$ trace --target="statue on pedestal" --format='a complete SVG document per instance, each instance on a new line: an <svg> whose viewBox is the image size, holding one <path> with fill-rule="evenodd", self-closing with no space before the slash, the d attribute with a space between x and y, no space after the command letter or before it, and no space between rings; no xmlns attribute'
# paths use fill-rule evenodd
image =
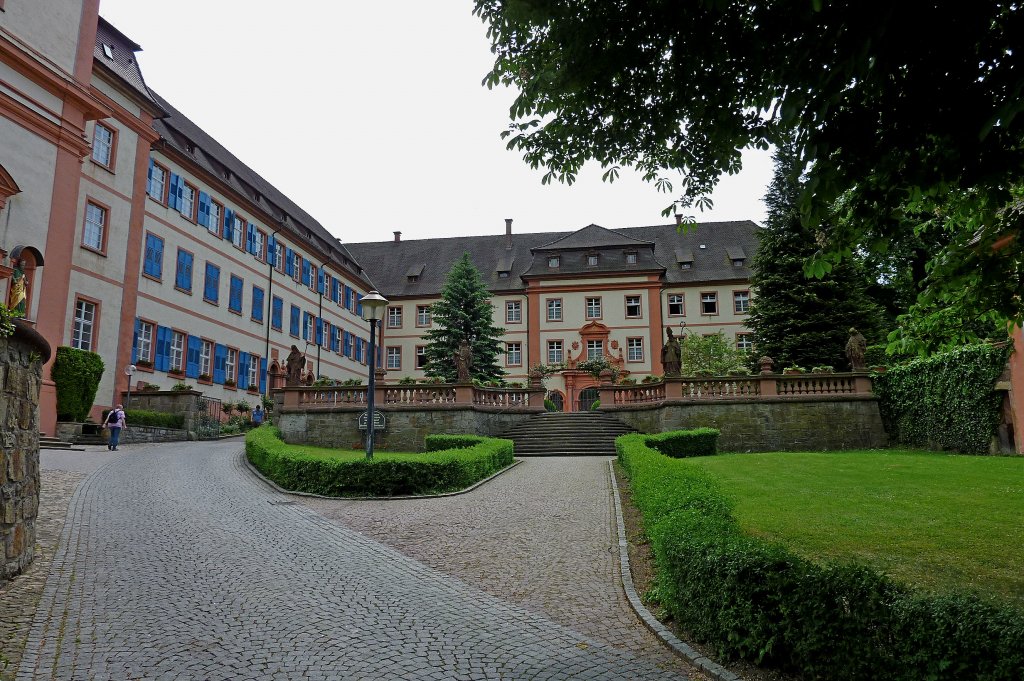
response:
<svg viewBox="0 0 1024 681"><path fill-rule="evenodd" d="M15 317L25 317L27 313L27 293L24 268L21 260L12 260L13 272L9 292L9 298L7 306L11 311Z"/></svg>
<svg viewBox="0 0 1024 681"><path fill-rule="evenodd" d="M466 340L462 340L459 345L458 352L455 359L457 372L457 383L467 383L471 382L470 370L472 366L472 352L468 342Z"/></svg>
<svg viewBox="0 0 1024 681"><path fill-rule="evenodd" d="M845 351L851 367L851 371L864 371L866 368L865 360L867 345L865 337L855 328L850 328L849 332L851 335L846 345Z"/></svg>
<svg viewBox="0 0 1024 681"><path fill-rule="evenodd" d="M676 377L680 375L681 363L681 351L679 342L675 337L671 327L666 327L667 337L666 345L662 349L661 358L664 376L669 377Z"/></svg>
<svg viewBox="0 0 1024 681"><path fill-rule="evenodd" d="M286 360L286 379L285 383L286 387L296 387L302 384L302 373L305 363L305 358L295 345L291 345L291 350Z"/></svg>

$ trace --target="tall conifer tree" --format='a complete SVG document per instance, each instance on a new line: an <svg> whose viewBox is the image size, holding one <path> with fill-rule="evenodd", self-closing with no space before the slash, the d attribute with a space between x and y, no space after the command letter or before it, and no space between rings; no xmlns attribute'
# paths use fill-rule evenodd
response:
<svg viewBox="0 0 1024 681"><path fill-rule="evenodd" d="M441 300L432 306L432 328L424 334L427 341L425 371L428 376L440 378L447 382L454 382L457 376L456 358L461 341L468 341L472 351L471 377L482 381L499 380L505 374L497 361L502 352L500 339L505 330L493 325L493 308L488 291L479 273L466 253L450 270L441 293Z"/></svg>
<svg viewBox="0 0 1024 681"><path fill-rule="evenodd" d="M841 371L849 367L844 350L851 327L856 327L871 343L879 340L880 309L866 294L868 281L863 265L855 258L847 258L821 279L809 278L804 274L804 264L819 248L817 233L802 226L798 203L803 188L800 180L803 167L791 145L784 145L775 152L775 172L764 201L768 209L766 223L759 236L760 245L753 263L752 285L756 294L748 323L753 330L756 356L773 357L777 371L792 364L809 369L817 365L830 365Z"/></svg>

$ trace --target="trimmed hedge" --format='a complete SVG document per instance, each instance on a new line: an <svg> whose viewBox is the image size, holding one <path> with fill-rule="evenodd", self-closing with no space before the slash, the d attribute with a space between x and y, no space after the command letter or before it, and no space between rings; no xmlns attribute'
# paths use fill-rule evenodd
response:
<svg viewBox="0 0 1024 681"><path fill-rule="evenodd" d="M513 444L511 440L488 438L475 438L473 444L464 436L434 436L428 439L427 446L438 446L449 438L459 439L458 447L415 454L376 453L373 461L366 461L360 452L321 453L304 451L302 446L283 443L276 427L265 425L250 431L246 438L246 451L249 461L266 476L286 489L330 496L393 496L437 493L461 490L513 463Z"/></svg>
<svg viewBox="0 0 1024 681"><path fill-rule="evenodd" d="M125 414L126 422L129 427L134 426L148 426L177 429L184 428L185 415L181 414L172 414L146 410L125 410ZM110 412L104 412L104 425L106 416Z"/></svg>
<svg viewBox="0 0 1024 681"><path fill-rule="evenodd" d="M426 451L431 452L458 449L466 449L474 447L490 439L491 438L469 435L427 435L424 442Z"/></svg>
<svg viewBox="0 0 1024 681"><path fill-rule="evenodd" d="M732 513L732 505L710 473L697 466L663 456L648 443L652 436L631 433L615 440L620 462L630 476L633 500L641 511L658 567L657 597L670 616L697 641L711 645L723 659L741 659L795 673L810 679L973 679L1002 680L1019 679L1024 665L1024 612L961 594L936 596L917 593L870 568L852 564L818 564L795 555L784 547L744 535Z"/></svg>
<svg viewBox="0 0 1024 681"><path fill-rule="evenodd" d="M86 420L93 405L100 381L104 372L104 363L98 354L65 346L57 347L54 363L51 368L51 377L55 385L57 401L57 420L81 422Z"/></svg>
<svg viewBox="0 0 1024 681"><path fill-rule="evenodd" d="M894 443L978 454L987 453L998 424L1002 398L994 389L995 382L1004 369L1010 350L1008 346L973 345L894 367L874 378L874 390L879 398L879 407L886 429Z"/></svg>
<svg viewBox="0 0 1024 681"><path fill-rule="evenodd" d="M656 449L667 456L675 458L710 456L718 453L717 442L721 432L715 428L703 427L689 430L672 431L650 436L647 440L647 445Z"/></svg>

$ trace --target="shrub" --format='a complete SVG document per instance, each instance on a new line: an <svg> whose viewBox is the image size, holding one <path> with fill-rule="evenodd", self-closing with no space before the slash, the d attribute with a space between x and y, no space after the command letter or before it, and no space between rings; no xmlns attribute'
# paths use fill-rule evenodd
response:
<svg viewBox="0 0 1024 681"><path fill-rule="evenodd" d="M834 367L829 365L820 365L812 367L811 372L814 373L834 373Z"/></svg>
<svg viewBox="0 0 1024 681"><path fill-rule="evenodd" d="M398 385L416 385L416 379L410 376L401 377L397 382Z"/></svg>
<svg viewBox="0 0 1024 681"><path fill-rule="evenodd" d="M229 416L234 413L236 406L234 403L228 401L224 401L221 406L222 411L225 415Z"/></svg>
<svg viewBox="0 0 1024 681"><path fill-rule="evenodd" d="M549 399L545 399L544 404L545 410L549 412L557 412L557 407L553 401Z"/></svg>
<svg viewBox="0 0 1024 681"><path fill-rule="evenodd" d="M721 432L716 429L706 427L688 430L672 431L648 437L647 445L670 457L677 458L717 455L717 442Z"/></svg>
<svg viewBox="0 0 1024 681"><path fill-rule="evenodd" d="M54 364L51 369L51 377L55 384L57 396L57 407L58 421L83 421L88 415L94 402L98 387L104 371L104 363L98 354L65 346L57 347Z"/></svg>
<svg viewBox="0 0 1024 681"><path fill-rule="evenodd" d="M600 400L596 400L590 405L590 410L597 410L599 409L601 404Z"/></svg>
<svg viewBox="0 0 1024 681"><path fill-rule="evenodd" d="M172 414L146 410L129 409L125 411L126 418L126 422L129 427L134 426L148 426L179 429L183 429L185 417L183 414Z"/></svg>
<svg viewBox="0 0 1024 681"><path fill-rule="evenodd" d="M631 479L633 499L642 514L658 568L656 594L668 614L697 641L709 644L725 659L743 658L768 667L780 668L810 679L1013 679L1024 666L1024 612L964 595L928 595L916 593L871 569L857 565L817 564L789 552L786 548L744 535L732 514L732 505L714 478L701 467L663 456L653 446L654 435L631 434L616 438L619 460Z"/></svg>
<svg viewBox="0 0 1024 681"><path fill-rule="evenodd" d="M189 391L193 389L193 386L184 382L176 382L171 388L172 391L177 391L181 392L185 391Z"/></svg>
<svg viewBox="0 0 1024 681"><path fill-rule="evenodd" d="M301 447L289 445L281 441L276 427L265 425L250 431L246 439L246 451L250 462L265 475L286 489L333 496L388 496L435 493L462 489L513 463L513 443L509 440L468 436L428 436L427 447L449 445L458 447L407 455L379 454L374 460L337 458L303 451Z"/></svg>
<svg viewBox="0 0 1024 681"><path fill-rule="evenodd" d="M893 367L874 378L874 389L879 398L880 412L891 439L901 444L953 450L968 453L986 453L999 421L1002 396L994 391L995 381L1003 371L1010 348L987 345L974 345Z"/></svg>
<svg viewBox="0 0 1024 681"><path fill-rule="evenodd" d="M243 414L247 413L251 411L251 406L248 402L244 401L240 401L236 403L235 407L238 412Z"/></svg>

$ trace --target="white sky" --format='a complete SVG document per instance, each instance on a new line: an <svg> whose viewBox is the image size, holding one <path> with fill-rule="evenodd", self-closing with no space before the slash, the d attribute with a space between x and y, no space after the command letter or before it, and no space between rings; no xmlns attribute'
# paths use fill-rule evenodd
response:
<svg viewBox="0 0 1024 681"><path fill-rule="evenodd" d="M573 185L541 185L542 170L531 170L500 138L514 94L509 90L488 90L480 84L493 61L483 24L472 13L471 0L365 2L314 0L177 0L171 4L134 0L101 0L100 14L144 48L138 59L148 84L345 242L391 239L392 230L401 230L405 239L504 232L504 218L513 218L517 233L571 230L593 223L612 228L666 223L660 212L673 199L625 170L614 184L600 182L601 170L596 164ZM769 153L747 151L741 174L724 178L714 197L715 209L697 215L698 220L764 220L763 196L772 171Z"/></svg>

